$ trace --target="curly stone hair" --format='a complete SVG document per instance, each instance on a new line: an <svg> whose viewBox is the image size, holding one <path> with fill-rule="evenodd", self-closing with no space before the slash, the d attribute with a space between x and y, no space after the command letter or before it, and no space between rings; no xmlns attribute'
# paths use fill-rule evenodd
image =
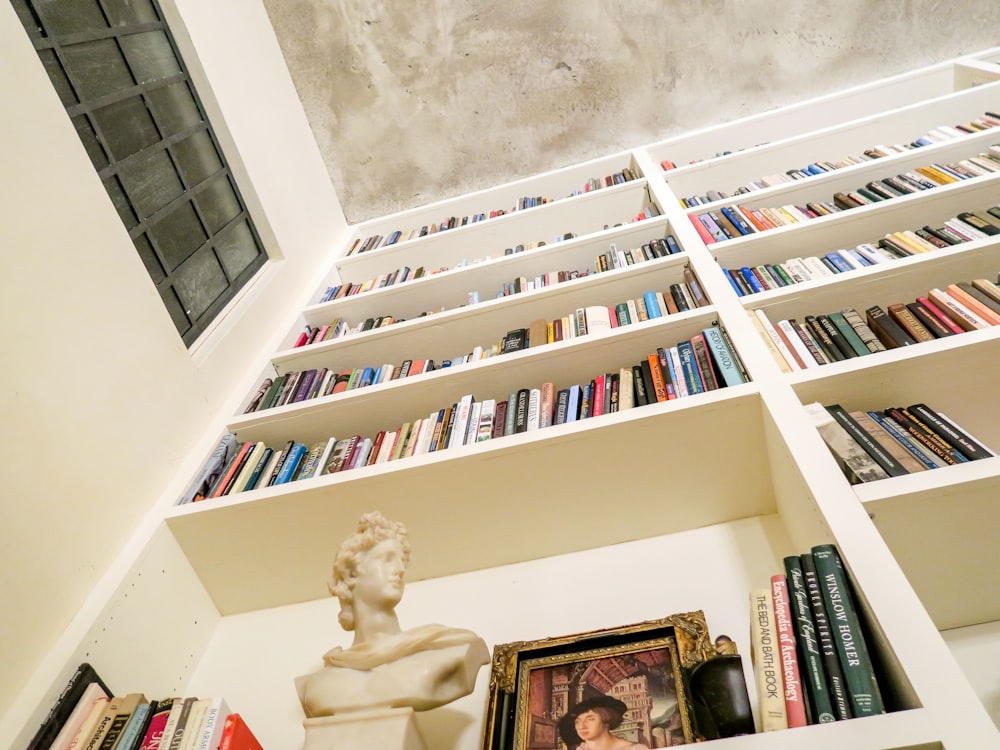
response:
<svg viewBox="0 0 1000 750"><path fill-rule="evenodd" d="M339 599L341 610L337 620L345 630L350 631L355 628L354 601L354 584L357 568L367 553L380 542L391 539L396 540L402 548L404 565L408 566L410 559L410 548L407 530L402 523L388 520L379 511L361 515L356 531L341 544L333 565L333 576L328 585L330 593Z"/></svg>

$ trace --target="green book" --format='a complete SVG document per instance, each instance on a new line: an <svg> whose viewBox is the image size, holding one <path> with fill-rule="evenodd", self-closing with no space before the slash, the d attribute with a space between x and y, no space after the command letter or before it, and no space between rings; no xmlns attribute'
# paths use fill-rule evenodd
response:
<svg viewBox="0 0 1000 750"><path fill-rule="evenodd" d="M848 696L853 716L858 717L885 713L885 709L861 626L845 567L835 546L831 544L816 545L811 549L824 604L829 618L831 630L845 678Z"/></svg>
<svg viewBox="0 0 1000 750"><path fill-rule="evenodd" d="M788 585L790 603L802 684L807 699L809 723L826 723L836 721L830 692L820 650L800 556L795 555L785 557L783 561Z"/></svg>
<svg viewBox="0 0 1000 750"><path fill-rule="evenodd" d="M832 312L827 316L841 334L848 342L853 350L860 356L864 356L872 353L845 318L842 312Z"/></svg>

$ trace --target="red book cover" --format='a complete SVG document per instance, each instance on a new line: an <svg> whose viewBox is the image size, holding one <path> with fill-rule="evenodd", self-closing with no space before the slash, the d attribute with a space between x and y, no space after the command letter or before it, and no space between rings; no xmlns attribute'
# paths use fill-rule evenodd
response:
<svg viewBox="0 0 1000 750"><path fill-rule="evenodd" d="M591 411L590 416L598 416L604 414L603 403L603 399L605 375L602 374L595 377L595 388L594 386L591 402Z"/></svg>
<svg viewBox="0 0 1000 750"><path fill-rule="evenodd" d="M240 715L234 713L227 717L219 747L219 750L263 750L262 746Z"/></svg>
<svg viewBox="0 0 1000 750"><path fill-rule="evenodd" d="M689 213L689 219L703 241L706 245L713 244L715 240L708 231L706 227L701 223L695 215Z"/></svg>
<svg viewBox="0 0 1000 750"><path fill-rule="evenodd" d="M779 574L771 577L771 585L784 686L786 710L789 728L807 725L805 702L800 675L789 595L785 576Z"/></svg>

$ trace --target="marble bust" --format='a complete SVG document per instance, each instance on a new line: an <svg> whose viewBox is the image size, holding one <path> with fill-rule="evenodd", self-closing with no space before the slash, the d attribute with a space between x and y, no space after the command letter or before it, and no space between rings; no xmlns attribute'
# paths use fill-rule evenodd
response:
<svg viewBox="0 0 1000 750"><path fill-rule="evenodd" d="M441 706L471 693L480 667L490 662L490 653L484 641L471 631L433 624L402 630L394 609L402 599L404 575L411 555L406 527L375 512L361 516L356 533L343 542L334 561L330 592L340 600L340 625L355 635L349 648L334 647L323 656L324 667L315 672L296 678L295 684L303 710L308 718L359 715L374 709L407 709L422 711Z"/></svg>

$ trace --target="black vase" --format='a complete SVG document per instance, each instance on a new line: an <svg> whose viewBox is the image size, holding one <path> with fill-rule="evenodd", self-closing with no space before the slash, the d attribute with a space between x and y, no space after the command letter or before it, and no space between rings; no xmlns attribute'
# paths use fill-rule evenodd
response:
<svg viewBox="0 0 1000 750"><path fill-rule="evenodd" d="M695 666L691 672L689 681L696 722L700 734L707 740L755 733L753 716L740 656L733 654L713 657Z"/></svg>

